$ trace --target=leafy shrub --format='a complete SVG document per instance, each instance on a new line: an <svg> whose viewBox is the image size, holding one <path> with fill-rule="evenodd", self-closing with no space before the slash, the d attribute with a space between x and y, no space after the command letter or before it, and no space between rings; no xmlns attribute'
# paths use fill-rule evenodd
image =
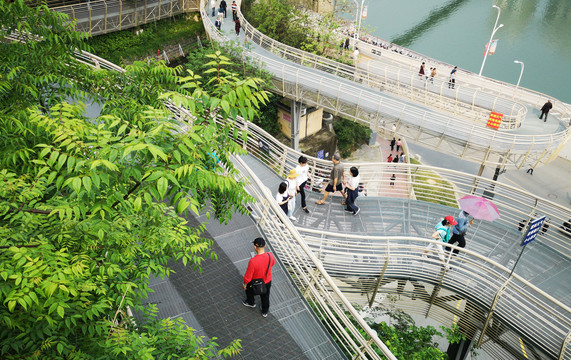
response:
<svg viewBox="0 0 571 360"><path fill-rule="evenodd" d="M352 152L359 148L363 144L367 144L371 136L372 132L368 127L346 119L342 118L339 120L334 122L333 126L338 139L338 148L341 156L346 157L350 156Z"/></svg>

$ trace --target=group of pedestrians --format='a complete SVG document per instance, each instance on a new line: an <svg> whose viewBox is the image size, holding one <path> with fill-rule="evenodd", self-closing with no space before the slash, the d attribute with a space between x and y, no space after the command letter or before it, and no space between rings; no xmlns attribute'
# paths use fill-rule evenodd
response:
<svg viewBox="0 0 571 360"><path fill-rule="evenodd" d="M428 75L425 69L425 62L422 62L418 73L420 79L430 83L434 85L434 80L437 76L437 72L436 67L432 67L430 68L430 72ZM450 89L454 89L455 88L456 80L457 66L454 66L450 73L448 84L448 88Z"/></svg>
<svg viewBox="0 0 571 360"><path fill-rule="evenodd" d="M455 218L450 215L443 218L436 223L435 230L430 237L439 242L437 243L432 243L427 246L422 255L423 258L427 258L427 254L431 249L435 249L439 258L443 264L446 264L444 249L442 244L453 244L458 243L459 248L464 248L466 245L465 236L468 229L473 223L473 217L467 212L462 209ZM459 254L459 249L453 249L447 246L446 251L451 252L455 255ZM447 264L447 269L451 269L450 268Z"/></svg>
<svg viewBox="0 0 571 360"><path fill-rule="evenodd" d="M225 0L221 0L220 5L218 10L218 14L214 24L216 28L220 31L224 20L227 16L227 8L228 6ZM238 7L235 0L231 4L232 17L235 24L235 30L237 37L240 34L241 24L237 14ZM213 18L216 13L216 0L211 0L212 16Z"/></svg>

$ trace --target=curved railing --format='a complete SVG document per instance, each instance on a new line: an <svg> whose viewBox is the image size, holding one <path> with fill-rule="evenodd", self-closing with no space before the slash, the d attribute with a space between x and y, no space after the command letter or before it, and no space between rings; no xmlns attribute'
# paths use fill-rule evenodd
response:
<svg viewBox="0 0 571 360"><path fill-rule="evenodd" d="M568 127L554 134L527 135L504 131L500 132L483 128L480 124L469 123L440 114L423 110L416 106L406 104L379 94L378 92L356 86L354 82L331 76L258 54L254 55L249 61L264 66L274 77L272 90L309 105L323 107L328 111L363 123L378 131L392 131L392 125L396 126L398 133L416 142L439 150L444 148L447 152L469 160L498 165L532 166L548 162L555 157L566 143L571 133ZM303 63L317 63L316 68L335 75L344 65L306 53L296 49L297 53L302 54ZM205 10L201 5L201 11L206 30L210 37L219 42L230 41L226 37L215 29ZM285 45L273 41L273 48L288 49Z"/></svg>
<svg viewBox="0 0 571 360"><path fill-rule="evenodd" d="M448 180L452 180L455 196L463 196L469 188L475 188L475 193L489 192L503 216L494 223L476 222L470 231L472 238L481 243L473 247L481 251L487 242L490 250L484 254L471 250L460 249L460 256L445 259L453 270L445 270L435 253L425 261L421 257L437 219L453 211L450 207L407 199L403 201L404 212L393 215L403 223L387 236L372 236L351 226L345 231L328 232L319 226L311 228L296 227L305 242L323 265L328 275L336 279L335 283L352 303L366 305L383 302L384 297L391 296L396 306L405 311L427 316L447 325L458 324L466 335L499 359L522 358L517 353L521 347L520 341L543 358L571 359L567 343L571 324L571 308L527 280L529 269L537 269L553 260L557 265L548 272L569 266L570 243L564 234L552 229L537 240L536 247L529 249L514 273L510 274L512 269L501 264L502 256L518 256L512 251L497 249L498 235L505 242L510 234L518 244L522 235L516 228L522 216L536 213L552 217L552 226L571 216L570 210L520 190L465 173L417 165L345 163L345 167L358 166L361 174L372 172L374 167L386 172L393 172L396 166L411 172L411 183L401 189L414 188L416 197L431 196L432 201L447 200L442 188L422 188L431 177L424 173L422 182L414 174L420 171L436 170ZM255 190L247 189L261 201L253 209L253 216L287 264L293 265L295 261L310 261L305 257L287 260L297 252L291 246L289 223L274 202L272 194L260 184L256 175L241 162L240 164L253 180ZM281 178L294 166L300 153L287 148L251 123L242 128L248 131L247 143L243 144L248 153L257 157ZM328 161L308 157L311 174L327 172L331 165ZM417 233L403 230L408 221L411 228L423 229ZM563 272L563 298L569 297L565 289L566 280ZM391 216L390 211L379 214L384 217ZM542 275L541 281L549 281L548 277ZM319 179L319 175L314 175L311 180Z"/></svg>
<svg viewBox="0 0 571 360"><path fill-rule="evenodd" d="M56 7L51 7L52 10L69 15L70 20L76 20L75 30L85 32L93 36L129 28L171 17L175 15L198 10L198 0L134 0L130 1L118 0L97 0Z"/></svg>

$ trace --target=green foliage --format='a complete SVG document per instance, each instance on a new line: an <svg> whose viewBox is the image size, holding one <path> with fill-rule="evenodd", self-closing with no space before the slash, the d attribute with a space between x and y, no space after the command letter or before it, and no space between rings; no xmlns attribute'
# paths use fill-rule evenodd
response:
<svg viewBox="0 0 571 360"><path fill-rule="evenodd" d="M116 64L120 64L142 58L151 54L156 54L158 49L162 49L167 45L187 42L189 39L194 40L198 36L202 36L204 32L203 22L197 17L188 17L185 15L179 15L172 18L161 20L151 24L146 24L134 29L119 31L93 37L86 42L92 47L95 54L103 58ZM137 36L135 31L140 29L144 30Z"/></svg>
<svg viewBox="0 0 571 360"><path fill-rule="evenodd" d="M352 152L359 148L363 144L368 144L370 138L372 133L371 129L359 123L342 118L333 123L334 129L338 139L338 143L337 146L342 157L346 157L350 156Z"/></svg>
<svg viewBox="0 0 571 360"><path fill-rule="evenodd" d="M268 91L267 95L268 99L264 104L260 104L260 108L253 121L257 125L272 135L276 135L280 133L278 122L277 107L281 97ZM209 43L204 41L204 48L198 48L194 51L188 54L184 66L188 69L201 76L207 88L210 80L216 74L207 71L208 55L212 52L208 49ZM250 76L260 76L265 87L271 84L271 75L249 65L233 63L227 67L227 69L238 74L239 78L246 78ZM237 46L229 48L220 48L221 53L228 57L240 57L235 53L240 50Z"/></svg>
<svg viewBox="0 0 571 360"><path fill-rule="evenodd" d="M183 67L171 69L161 62L137 62L121 73L78 66L73 58L74 45L83 45L79 35L69 33L58 17L44 8L41 14L18 3L7 5L3 1L0 6L3 25L16 31L23 18L37 20L27 43L2 43L2 75L0 82L0 154L17 156L0 156L0 339L0 359L38 358L45 359L157 359L175 356L182 359L204 359L235 354L241 348L238 341L219 351L212 342L203 344L180 320L154 321L155 307L142 307L141 300L147 297L149 276L167 277L171 272L168 263L177 260L198 270L206 257L215 258L208 240L201 237L205 225L189 228L185 217L193 213L216 214L221 222L227 221L234 212L245 212L242 203L253 200L244 190L245 184L237 179L231 156L240 153L245 134L234 129L233 122L238 114L251 122L260 105L267 101L267 94L259 88L261 79L240 77L225 68L231 63L219 53L208 55L208 72L216 75L205 84L194 72L183 73ZM83 105L60 102L65 93L72 99L87 98L95 92L103 106L102 114L94 119L85 118ZM30 39L35 34L50 34L41 24L60 31L38 43ZM166 103L183 105L188 111L175 116L166 110ZM147 316L147 322L133 324L127 308ZM37 49L46 57L43 62L28 49Z"/></svg>

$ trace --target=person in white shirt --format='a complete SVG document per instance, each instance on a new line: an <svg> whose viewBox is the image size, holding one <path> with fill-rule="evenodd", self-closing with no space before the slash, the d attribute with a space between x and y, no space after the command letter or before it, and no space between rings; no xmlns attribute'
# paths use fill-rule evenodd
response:
<svg viewBox="0 0 571 360"><path fill-rule="evenodd" d="M286 182L282 182L279 186L278 191L275 198L278 204L282 209L287 216L288 213L288 203L290 199L288 194L287 191L288 184Z"/></svg>
<svg viewBox="0 0 571 360"><path fill-rule="evenodd" d="M296 219L293 214L295 207L295 196L299 188L298 189L296 178L300 175L293 168L288 175L287 181L288 187L287 192L290 199L288 203L288 216L290 220L295 221Z"/></svg>
<svg viewBox="0 0 571 360"><path fill-rule="evenodd" d="M350 167L350 173L351 175L349 179L345 189L347 194L345 211L350 212L354 215L358 215L360 208L355 205L355 201L358 196L359 188L359 183L360 179L358 169L355 167Z"/></svg>
<svg viewBox="0 0 571 360"><path fill-rule="evenodd" d="M299 194L300 192L301 198L301 207L304 212L309 213L309 210L307 209L305 189L306 184L308 180L308 172L309 168L307 164L309 160L304 156L300 156L298 160L299 165L295 167L295 171L300 175L296 178L298 189Z"/></svg>

